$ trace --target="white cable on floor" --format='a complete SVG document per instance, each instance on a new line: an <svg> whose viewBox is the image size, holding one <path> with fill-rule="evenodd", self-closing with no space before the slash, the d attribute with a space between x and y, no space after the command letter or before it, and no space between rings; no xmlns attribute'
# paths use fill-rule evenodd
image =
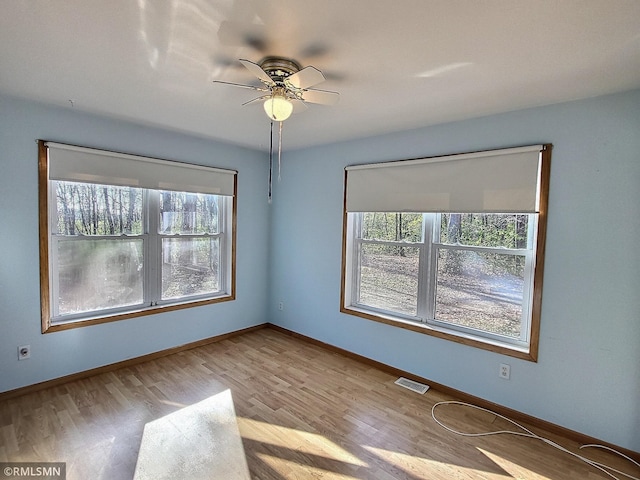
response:
<svg viewBox="0 0 640 480"><path fill-rule="evenodd" d="M640 467L640 463L639 463L633 459L626 455L612 448L603 445L593 444L585 444L580 447L580 449L594 447L592 448L597 448L604 449L624 458L630 462L634 463L639 469Z"/></svg>
<svg viewBox="0 0 640 480"><path fill-rule="evenodd" d="M458 435L470 437L478 437L502 434L507 434L536 439L541 441L584 462L593 467L596 468L615 480L622 480L611 472L627 477L632 480L640 480L639 478L620 471L572 452L566 448L546 438L540 436L534 433L530 430L514 421L500 414L476 405L458 401L443 401L435 404L432 408L432 417L434 421L447 431ZM508 422L522 430L522 432L507 430L503 430L487 432L475 433L460 432L446 425L438 419L435 414L436 408L442 405L458 405L472 408L492 414ZM589 444L579 448L594 447L603 448L619 455L630 461L640 468L640 464L629 457L611 448L605 446Z"/></svg>

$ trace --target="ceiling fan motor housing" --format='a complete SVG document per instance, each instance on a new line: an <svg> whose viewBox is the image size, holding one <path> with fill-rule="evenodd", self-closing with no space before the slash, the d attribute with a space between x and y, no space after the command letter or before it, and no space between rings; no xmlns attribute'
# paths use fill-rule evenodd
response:
<svg viewBox="0 0 640 480"><path fill-rule="evenodd" d="M285 79L301 70L301 65L294 60L282 57L272 56L267 56L259 62L259 66L277 83L282 83Z"/></svg>

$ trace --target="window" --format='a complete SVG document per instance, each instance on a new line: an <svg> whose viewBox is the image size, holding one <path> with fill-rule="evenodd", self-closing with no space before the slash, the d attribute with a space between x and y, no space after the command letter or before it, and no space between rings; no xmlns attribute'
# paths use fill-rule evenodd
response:
<svg viewBox="0 0 640 480"><path fill-rule="evenodd" d="M40 141L41 297L43 332L51 331L234 299L234 200L236 172L145 158Z"/></svg>
<svg viewBox="0 0 640 480"><path fill-rule="evenodd" d="M347 167L346 174L342 304L343 312L522 358L536 361L539 324L550 145L381 164Z"/></svg>

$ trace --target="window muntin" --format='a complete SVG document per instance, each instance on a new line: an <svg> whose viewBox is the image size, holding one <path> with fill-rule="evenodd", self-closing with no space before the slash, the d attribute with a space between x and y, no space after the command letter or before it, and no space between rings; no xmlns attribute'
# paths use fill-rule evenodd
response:
<svg viewBox="0 0 640 480"><path fill-rule="evenodd" d="M50 181L56 198L52 203L53 230L50 240L53 255L51 269L53 282L51 324L66 322L153 306L217 297L227 294L228 283L223 270L227 263L222 254L227 241L224 223L228 200L223 196L60 181ZM160 271L159 279L153 275Z"/></svg>
<svg viewBox="0 0 640 480"><path fill-rule="evenodd" d="M52 230L50 237L52 292L52 322L78 318L98 312L114 312L144 306L145 300L144 288L146 235L142 235L144 219L143 215L144 191L138 188L103 185L64 181L51 181L51 191L55 192L55 199L51 202Z"/></svg>
<svg viewBox="0 0 640 480"><path fill-rule="evenodd" d="M160 191L158 234L161 238L162 273L160 302L188 297L206 296L219 290L222 284L219 275L224 265L224 258L220 255L225 246L225 237L221 233L225 216L222 206L224 197L216 195L169 191Z"/></svg>
<svg viewBox="0 0 640 480"><path fill-rule="evenodd" d="M41 312L43 333L195 306L205 305L235 299L235 226L237 171L213 168L38 140Z"/></svg>
<svg viewBox="0 0 640 480"><path fill-rule="evenodd" d="M533 283L534 241L537 230L537 214L449 213L422 213L356 212L346 215L352 239L347 258L351 259L349 278L353 279L346 299L347 305L364 312L416 323L454 334L525 350L528 345Z"/></svg>

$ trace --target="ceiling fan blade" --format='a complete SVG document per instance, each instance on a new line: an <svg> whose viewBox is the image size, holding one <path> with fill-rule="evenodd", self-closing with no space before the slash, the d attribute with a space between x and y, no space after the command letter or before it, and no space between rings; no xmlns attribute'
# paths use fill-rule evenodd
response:
<svg viewBox="0 0 640 480"><path fill-rule="evenodd" d="M265 95L258 97L251 100L242 104L242 106L244 106L256 103L260 101L266 100L266 99L270 98L271 95Z"/></svg>
<svg viewBox="0 0 640 480"><path fill-rule="evenodd" d="M308 66L293 74L286 78L285 83L290 85L298 89L305 89L325 81L325 78L321 71L312 66Z"/></svg>
<svg viewBox="0 0 640 480"><path fill-rule="evenodd" d="M293 104L293 114L301 113L309 109L307 106L303 101L295 99L291 99L291 103Z"/></svg>
<svg viewBox="0 0 640 480"><path fill-rule="evenodd" d="M251 85L241 84L229 82L217 80L213 80L212 83L216 83L233 86L243 88L250 89L258 91L267 92L269 91L269 89L262 87L253 86Z"/></svg>
<svg viewBox="0 0 640 480"><path fill-rule="evenodd" d="M218 31L218 37L221 44L225 46L238 47L247 46L253 48L262 53L267 50L266 31L266 25L237 21L223 21Z"/></svg>
<svg viewBox="0 0 640 480"><path fill-rule="evenodd" d="M336 92L322 90L312 89L307 89L302 94L302 98L304 102L311 103L326 105L334 105L338 103L339 99L339 94Z"/></svg>
<svg viewBox="0 0 640 480"><path fill-rule="evenodd" d="M303 48L298 52L298 57L303 59L307 59L326 55L330 52L331 48L328 44L323 42L317 41L317 42L309 44Z"/></svg>
<svg viewBox="0 0 640 480"><path fill-rule="evenodd" d="M240 59L239 61L254 75L264 83L270 86L275 86L275 82L271 78L259 65L255 63L245 59Z"/></svg>

